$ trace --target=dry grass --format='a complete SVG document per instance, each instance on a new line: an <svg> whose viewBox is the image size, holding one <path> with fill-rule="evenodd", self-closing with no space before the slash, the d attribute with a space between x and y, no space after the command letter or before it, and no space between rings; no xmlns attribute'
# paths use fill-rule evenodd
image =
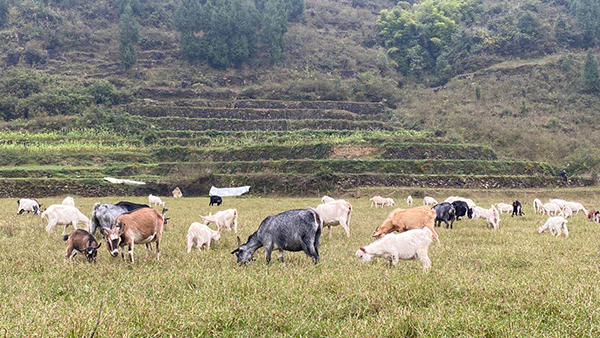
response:
<svg viewBox="0 0 600 338"><path fill-rule="evenodd" d="M390 268L383 260L361 265L353 255L357 248L370 242L369 235L391 209L370 209L368 198L349 199L355 209L351 222L352 236L348 241L339 227L335 228L333 238L323 237L320 263L315 267L303 253L289 253L285 264L274 261L268 267L260 249L254 263L247 267L238 267L230 252L236 243L233 233L226 232L210 252L185 252L185 235L190 222L199 220L199 214L234 207L240 212L240 237L245 238L255 230L265 216L284 210L318 204L318 199L226 198L223 207L209 209L207 198L165 199L172 219L165 233L161 261L145 258L144 246L135 246L137 261L135 266L110 256L102 245L96 265L86 264L80 256L74 264L63 263L65 246L58 229L46 235L41 219L33 215L17 216L15 199L0 199L0 268L2 272L0 327L9 336L45 337L87 337L94 327L99 306L104 304L96 337L175 337L208 336L231 337L291 336L414 337L420 336L533 337L599 336L600 322L597 314L600 298L598 237L600 226L587 222L581 214L569 223L571 237L567 239L535 234L536 223L542 216L532 216L530 204L525 206L526 218L503 217L498 232L485 229L483 221L459 221L455 230L439 229L441 245L431 245L432 272L424 275L417 262L401 262L397 268ZM486 206L493 202L510 202L513 196L522 198L524 191L503 192L500 198L493 198L491 192L471 193L477 203ZM587 207L600 204L596 191L580 190L571 194L586 196L580 199ZM98 198L76 198L76 202L87 215ZM427 192L439 199L456 191ZM60 202L61 198L41 200L46 205ZM115 202L123 198L113 197L102 201ZM138 202L145 202L146 198L126 198Z"/></svg>

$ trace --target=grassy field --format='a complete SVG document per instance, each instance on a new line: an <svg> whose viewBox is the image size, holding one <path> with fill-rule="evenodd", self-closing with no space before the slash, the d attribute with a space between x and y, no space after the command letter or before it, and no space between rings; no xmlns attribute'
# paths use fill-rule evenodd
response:
<svg viewBox="0 0 600 338"><path fill-rule="evenodd" d="M580 215L569 221L570 238L554 238L548 233L538 235L535 231L541 216L532 216L530 191L483 192L467 195L483 206L528 196L523 218L503 217L497 232L486 229L482 220L456 222L454 230L439 229L441 245L431 244L432 270L425 275L416 261L401 261L398 267L391 269L383 260L361 265L353 254L358 247L369 243L371 233L391 209L370 209L368 198L348 199L354 206L351 224L351 238L347 240L341 228L336 227L331 238L323 236L320 261L316 266L302 253L288 253L284 265L274 260L266 266L262 249L257 252L255 261L248 267L238 267L231 252L235 247L235 234L225 231L220 242L212 246L210 252L186 252L185 236L190 223L199 220L199 215L235 206L240 214L240 237L247 238L267 215L290 209L316 205L319 199L226 198L223 206L209 209L207 198L165 199L171 219L163 238L161 262L147 257L142 244L135 247L136 265L111 257L102 244L96 265L86 263L80 255L72 265L63 261L66 244L62 241L59 228L46 235L40 216L17 216L15 199L0 199L0 299L0 335L34 337L88 337L95 327L99 309L103 307L95 337L186 337L197 336L242 337L286 336L309 337L335 336L366 337L565 337L600 336L599 225L588 222ZM588 207L600 205L599 192L590 190L578 190L569 192L553 192L555 196L576 197ZM76 203L87 216L97 198L76 198ZM456 190L433 195L441 201ZM41 200L46 205L60 202L61 198ZM102 202L116 202L124 198L103 198ZM145 202L146 198L125 198L137 202ZM539 195L545 199L551 195L546 192Z"/></svg>

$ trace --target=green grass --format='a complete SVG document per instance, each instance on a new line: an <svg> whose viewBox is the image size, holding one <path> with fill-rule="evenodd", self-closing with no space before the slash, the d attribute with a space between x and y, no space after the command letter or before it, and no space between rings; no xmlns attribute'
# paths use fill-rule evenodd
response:
<svg viewBox="0 0 600 338"><path fill-rule="evenodd" d="M161 262L146 257L142 244L135 247L136 265L109 256L103 244L96 265L86 264L80 256L73 265L63 261L65 246L57 227L51 234L44 233L41 219L33 215L16 216L14 199L0 199L0 268L3 274L0 292L2 299L0 325L8 336L79 337L89 335L95 324L99 306L104 305L96 337L162 337L207 336L230 337L302 336L403 337L431 336L438 337L539 337L598 336L600 332L599 305L600 292L597 239L600 234L600 226L588 222L580 215L568 223L572 237L565 239L535 233L536 223L544 217L531 215L531 205L525 205L526 216L522 218L503 217L497 232L484 229L484 220L457 222L454 230L439 229L441 245L432 244L429 251L433 266L429 274L423 273L416 261L402 261L397 268L390 268L383 260L361 265L353 255L357 248L370 242L369 235L391 209L370 209L368 198L348 199L354 206L350 239L346 239L340 228L334 228L333 238L323 237L320 263L315 267L303 253L288 253L284 264L274 261L268 267L260 249L256 254L256 261L247 267L238 267L230 251L236 246L233 233L225 232L220 243L213 246L210 252L185 253L185 234L190 223L209 211L235 207L240 213L240 237L245 238L255 230L264 217L288 209L318 204L318 199L226 198L223 207L209 209L206 198L166 199L171 221L163 238ZM533 191L497 191L503 198L491 198L489 190L469 194L481 205L512 200L527 195L529 204ZM590 208L600 202L598 191L584 190L543 193L544 200L550 196L585 196L578 199ZM77 205L88 215L95 201L116 202L124 197L107 198L76 198ZM62 198L41 200L46 205L59 202ZM126 199L139 202L147 201L142 197ZM444 190L444 196L458 192ZM434 197L443 199L442 195L431 192Z"/></svg>

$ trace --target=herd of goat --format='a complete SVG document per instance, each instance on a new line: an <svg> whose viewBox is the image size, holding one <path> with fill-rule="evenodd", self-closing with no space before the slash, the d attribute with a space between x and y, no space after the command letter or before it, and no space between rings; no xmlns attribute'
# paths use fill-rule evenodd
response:
<svg viewBox="0 0 600 338"><path fill-rule="evenodd" d="M120 251L124 259L126 246L130 262L134 262L134 244L145 244L149 255L154 242L156 259L160 258L160 245L163 231L167 222L165 203L158 196L148 195L149 205L121 201L115 204L94 204L90 219L77 209L73 198L67 196L61 204L54 204L42 211L42 206L36 199L23 198L18 201L18 214L29 213L40 214L48 222L45 229L48 233L57 225L63 225L63 238L67 243L66 259L71 261L76 254L83 254L89 262L95 262L100 242L94 237L97 230L102 235L111 256L117 257ZM452 230L454 221L463 218L486 220L488 227L498 231L501 213L509 213L513 216L523 216L522 204L517 200L510 204L498 203L487 209L477 206L472 199L452 196L440 203L427 195L423 200L423 206L413 207L413 197L408 196L405 204L411 208L393 210L372 235L375 241L357 250L355 255L365 263L376 257L387 259L394 266L401 260L419 259L426 272L432 264L428 256L428 248L432 241L440 242L435 228L444 224ZM269 216L262 221L258 229L243 244L237 236L237 248L231 252L236 256L238 264L249 264L256 250L264 247L266 260L270 263L272 251L278 251L278 259L283 262L285 251L304 251L316 264L319 259L319 250L323 228L327 226L330 237L332 226L339 225L344 229L346 236L350 238L350 219L353 205L344 200L323 196L322 201L316 208L296 209ZM537 197L533 202L533 212L550 216L545 223L539 222L538 233L549 231L554 235L568 236L567 219L582 212L591 221L600 223L600 212L594 209L588 211L582 204L558 199L551 199L544 205ZM219 241L223 227L238 233L238 210L228 209L201 217L203 223L195 222L190 225L187 235L187 253L191 251L194 246L198 249L209 249L212 241ZM394 199L376 196L370 199L372 207L391 207L395 205ZM209 205L222 205L222 197L211 195ZM177 198L181 197L181 190L175 189L172 194ZM70 235L65 235L69 224L75 229ZM163 207L161 212L154 209L152 205ZM78 229L76 224L84 224L85 229ZM211 223L215 223L216 231L209 227Z"/></svg>

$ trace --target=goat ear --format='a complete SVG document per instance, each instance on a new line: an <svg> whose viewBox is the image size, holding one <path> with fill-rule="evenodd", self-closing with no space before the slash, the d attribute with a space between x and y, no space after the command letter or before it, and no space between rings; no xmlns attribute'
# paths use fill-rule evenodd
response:
<svg viewBox="0 0 600 338"><path fill-rule="evenodd" d="M241 246L241 240L239 236L236 236L237 243L238 247Z"/></svg>
<svg viewBox="0 0 600 338"><path fill-rule="evenodd" d="M361 251L366 253L366 251L364 247L360 247L359 250L361 250Z"/></svg>

